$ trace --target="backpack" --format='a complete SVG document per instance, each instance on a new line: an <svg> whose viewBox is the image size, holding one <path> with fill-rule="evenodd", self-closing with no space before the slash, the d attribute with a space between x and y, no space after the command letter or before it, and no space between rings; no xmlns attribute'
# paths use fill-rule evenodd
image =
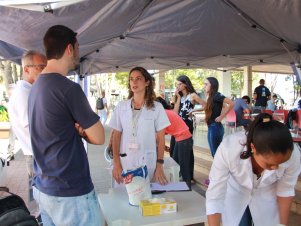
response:
<svg viewBox="0 0 301 226"><path fill-rule="evenodd" d="M103 98L98 98L96 102L96 108L99 110L103 110L104 108Z"/></svg>
<svg viewBox="0 0 301 226"><path fill-rule="evenodd" d="M11 193L7 191L10 195L8 196L0 197L0 225L11 226L39 226L39 225L34 216L31 216L29 211L26 206L25 203L21 197L15 194Z"/></svg>

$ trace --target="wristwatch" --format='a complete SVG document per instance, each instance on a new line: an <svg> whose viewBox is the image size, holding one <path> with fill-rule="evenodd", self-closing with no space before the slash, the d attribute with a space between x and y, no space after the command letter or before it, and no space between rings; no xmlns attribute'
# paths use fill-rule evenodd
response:
<svg viewBox="0 0 301 226"><path fill-rule="evenodd" d="M157 159L157 161L156 162L160 164L164 164L164 159Z"/></svg>

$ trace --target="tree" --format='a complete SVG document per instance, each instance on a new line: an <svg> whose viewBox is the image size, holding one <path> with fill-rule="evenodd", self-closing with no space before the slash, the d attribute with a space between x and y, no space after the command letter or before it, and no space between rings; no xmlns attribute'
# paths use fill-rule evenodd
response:
<svg viewBox="0 0 301 226"><path fill-rule="evenodd" d="M174 90L175 88L176 79L181 75L185 75L189 77L195 89L199 92L203 92L204 82L206 78L211 76L216 77L216 72L215 70L205 69L177 69L175 70L171 70L166 72L165 75L165 85L166 89L169 89Z"/></svg>
<svg viewBox="0 0 301 226"><path fill-rule="evenodd" d="M116 81L118 84L119 85L123 88L121 89L127 89L128 83L128 72L117 72L115 76Z"/></svg>
<svg viewBox="0 0 301 226"><path fill-rule="evenodd" d="M301 87L299 83L297 82L296 77L294 74L290 74L292 75L287 75L285 79L286 81L290 81L291 79L294 90L294 92L293 96L294 94L293 100L295 101L300 95L301 91Z"/></svg>
<svg viewBox="0 0 301 226"><path fill-rule="evenodd" d="M243 71L231 71L231 96L236 96L234 97L240 96L241 98L242 94L244 85L244 78Z"/></svg>

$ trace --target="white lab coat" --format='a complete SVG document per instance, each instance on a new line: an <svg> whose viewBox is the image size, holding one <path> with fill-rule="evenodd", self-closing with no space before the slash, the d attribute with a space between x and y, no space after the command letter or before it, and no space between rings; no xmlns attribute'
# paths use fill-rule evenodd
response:
<svg viewBox="0 0 301 226"><path fill-rule="evenodd" d="M253 172L250 158L244 160L240 158L241 152L246 150L245 144L246 140L245 132L241 131L230 135L224 138L218 149L213 162L209 177L210 179L210 184L206 194L206 209L207 215L218 213L222 213L222 218L223 226L236 226L238 225L247 206L249 206L253 220L255 226L276 226L279 222L279 216L277 202L277 196L283 197L294 196L294 187L297 181L298 176L300 172L300 152L296 147L292 153L291 157L287 162L280 164L278 170L264 170L260 183L256 186L253 182Z"/></svg>
<svg viewBox="0 0 301 226"><path fill-rule="evenodd" d="M28 82L24 80L17 81L17 85L13 91L11 98L10 98L8 110L11 123L14 132L20 143L24 155L28 155L32 156L33 155L31 142L30 137L28 117L28 101L29 95L32 85Z"/></svg>
<svg viewBox="0 0 301 226"><path fill-rule="evenodd" d="M151 109L147 109L144 105L141 111L141 114L138 120L137 139L138 144L139 142L139 151L135 153L129 150L128 145L132 136L132 132L133 128L132 123L132 112L131 103L132 99L123 101L118 104L115 109L109 124L111 128L116 130L122 132L120 147L120 154L126 153L128 155L125 157L121 157L121 164L124 170L135 169L142 166L147 165L149 173L149 177L151 180L156 166L157 155L156 148L156 133L170 125L170 123L164 109L160 103L156 102L154 104L155 106Z"/></svg>

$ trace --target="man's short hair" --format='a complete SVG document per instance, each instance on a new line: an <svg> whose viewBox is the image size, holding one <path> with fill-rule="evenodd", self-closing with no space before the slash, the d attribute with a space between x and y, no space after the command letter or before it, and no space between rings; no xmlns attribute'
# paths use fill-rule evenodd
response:
<svg viewBox="0 0 301 226"><path fill-rule="evenodd" d="M265 84L265 80L264 79L260 79L259 84L263 84L264 85Z"/></svg>
<svg viewBox="0 0 301 226"><path fill-rule="evenodd" d="M39 52L38 52L34 50L31 50L24 52L24 54L23 54L21 59L22 67L27 66L25 65L32 64L33 62L33 57L36 56L41 56L45 57L44 55Z"/></svg>
<svg viewBox="0 0 301 226"><path fill-rule="evenodd" d="M56 25L51 27L47 30L47 31L43 39L47 59L49 60L54 59L59 59L62 57L67 46L70 44L74 47L74 46L77 41L76 36L78 34L67 27L62 25Z"/></svg>
<svg viewBox="0 0 301 226"><path fill-rule="evenodd" d="M250 97L248 96L243 96L242 99L247 100L247 104L250 104Z"/></svg>

